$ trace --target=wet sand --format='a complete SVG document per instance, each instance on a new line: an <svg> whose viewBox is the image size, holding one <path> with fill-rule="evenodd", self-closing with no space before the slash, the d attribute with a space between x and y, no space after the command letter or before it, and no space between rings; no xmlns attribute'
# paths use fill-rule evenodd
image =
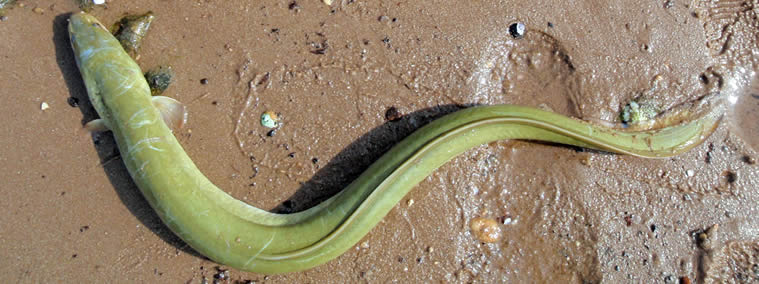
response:
<svg viewBox="0 0 759 284"><path fill-rule="evenodd" d="M217 186L252 205L279 212L301 211L339 191L393 144L430 120L468 105L509 103L546 108L585 120L617 123L620 110L628 101L645 94L666 109L717 90L732 98L725 120L707 141L682 156L653 160L522 141L503 141L477 147L452 160L421 183L353 249L327 264L305 272L268 276L229 269L227 281L316 282L370 281L528 282L596 282L759 281L759 198L758 133L759 88L755 74L759 36L756 2L744 1L604 1L336 1L331 7L317 0L277 1L113 1L91 12L108 26L127 13L155 12L156 17L139 53L142 70L170 64L177 77L165 94L187 104L190 122L176 136L199 167ZM0 207L0 274L12 282L202 282L227 269L196 254L164 226L132 183L109 134L82 131L83 123L95 119L69 46L66 28L68 14L79 10L74 1L21 2L0 21L0 80L2 135L0 142ZM475 217L499 219L504 237L492 245L479 242L468 227ZM282 125L272 137L260 123L260 114L269 109L282 115ZM519 21L528 27L523 38L512 38L507 27ZM394 107L404 116L388 122L387 110Z"/></svg>

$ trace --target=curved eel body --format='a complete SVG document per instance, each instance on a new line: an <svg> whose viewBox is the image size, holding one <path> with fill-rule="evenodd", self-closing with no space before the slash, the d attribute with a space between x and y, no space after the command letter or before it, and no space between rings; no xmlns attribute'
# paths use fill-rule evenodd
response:
<svg viewBox="0 0 759 284"><path fill-rule="evenodd" d="M90 100L108 129L112 131L127 169L147 200L168 227L198 252L217 262L243 270L271 274L305 270L335 258L357 243L366 234L417 184L433 171L457 155L475 146L501 139L522 139L546 141L645 157L662 157L676 155L696 146L710 134L723 114L709 105L679 112L697 118L652 130L634 131L603 127L538 109L509 105L473 107L445 116L421 128L399 143L368 168L364 173L338 194L314 207L294 214L275 214L254 207L232 197L218 188L201 173L164 122L158 110L151 102L151 93L139 67L123 50L116 39L93 17L84 13L76 13L70 17L69 30L72 45Z"/></svg>

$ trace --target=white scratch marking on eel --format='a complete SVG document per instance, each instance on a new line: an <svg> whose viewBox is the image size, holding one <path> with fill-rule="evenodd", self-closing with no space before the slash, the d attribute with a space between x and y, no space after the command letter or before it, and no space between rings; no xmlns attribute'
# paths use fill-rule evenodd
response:
<svg viewBox="0 0 759 284"><path fill-rule="evenodd" d="M275 238L276 234L276 230L272 235L269 241L255 254L246 262L244 266L246 266L246 267L256 258L272 243ZM255 267L255 263L252 267L250 268Z"/></svg>
<svg viewBox="0 0 759 284"><path fill-rule="evenodd" d="M143 147L141 147L141 144L146 144L147 147L152 150L160 152L164 152L164 150L153 146L152 143L157 142L163 140L163 137L150 137L141 140L137 142L130 147L129 146L128 155L130 155L138 151L143 149Z"/></svg>

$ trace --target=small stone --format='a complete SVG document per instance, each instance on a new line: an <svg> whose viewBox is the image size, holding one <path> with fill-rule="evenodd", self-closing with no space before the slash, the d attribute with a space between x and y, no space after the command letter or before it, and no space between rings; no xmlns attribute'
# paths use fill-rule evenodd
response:
<svg viewBox="0 0 759 284"><path fill-rule="evenodd" d="M710 249L711 247L711 241L708 234L704 232L697 234L697 244L703 249Z"/></svg>
<svg viewBox="0 0 759 284"><path fill-rule="evenodd" d="M9 18L7 16L3 15L4 16L0 16L0 21L5 21Z"/></svg>
<svg viewBox="0 0 759 284"><path fill-rule="evenodd" d="M409 207L413 205L414 203L414 199L409 199L407 202L407 206Z"/></svg>
<svg viewBox="0 0 759 284"><path fill-rule="evenodd" d="M723 173L723 176L725 176L726 181L731 184L736 182L738 180L738 176L735 172L729 171L725 171L727 172Z"/></svg>
<svg viewBox="0 0 759 284"><path fill-rule="evenodd" d="M101 5L105 3L105 0L93 0L93 4L97 5Z"/></svg>
<svg viewBox="0 0 759 284"><path fill-rule="evenodd" d="M645 98L639 97L632 100L625 105L620 113L620 119L624 124L631 125L637 124L645 121L649 121L653 119L659 113L659 109L656 105L652 100Z"/></svg>
<svg viewBox="0 0 759 284"><path fill-rule="evenodd" d="M265 134L269 137L272 137L276 135L276 130L278 129L274 128L276 129L272 129Z"/></svg>
<svg viewBox="0 0 759 284"><path fill-rule="evenodd" d="M330 0L323 0L323 4L324 3L327 5L332 5L332 2L334 1Z"/></svg>
<svg viewBox="0 0 759 284"><path fill-rule="evenodd" d="M502 236L502 231L497 221L489 218L478 217L471 220L470 227L474 234L476 238L482 242L488 243L492 243L496 242L500 240Z"/></svg>
<svg viewBox="0 0 759 284"><path fill-rule="evenodd" d="M385 118L389 121L397 121L401 119L402 118L402 114L400 113L396 107L391 107L387 109L385 113Z"/></svg>
<svg viewBox="0 0 759 284"><path fill-rule="evenodd" d="M524 23L521 22L517 22L512 24L509 26L509 32L511 36L518 39L523 37L526 31L526 27Z"/></svg>
<svg viewBox="0 0 759 284"><path fill-rule="evenodd" d="M42 14L44 13L44 9L39 7L36 7L32 9L33 12L37 14Z"/></svg>
<svg viewBox="0 0 759 284"><path fill-rule="evenodd" d="M214 275L214 279L223 280L227 280L229 277L229 270L223 269L221 269L217 267L217 271L219 272Z"/></svg>
<svg viewBox="0 0 759 284"><path fill-rule="evenodd" d="M581 156L580 161L581 163L586 166L591 166L592 164L592 156L590 155L586 155L582 157Z"/></svg>
<svg viewBox="0 0 759 284"><path fill-rule="evenodd" d="M695 171L691 169L690 169L686 171L686 175L689 177L693 177L695 175Z"/></svg>
<svg viewBox="0 0 759 284"><path fill-rule="evenodd" d="M206 78L204 78L200 80L200 82L203 86L204 85L208 84L209 80Z"/></svg>
<svg viewBox="0 0 759 284"><path fill-rule="evenodd" d="M299 10L300 8L300 7L296 1L292 1L288 6L289 10Z"/></svg>
<svg viewBox="0 0 759 284"><path fill-rule="evenodd" d="M633 223L632 215L629 215L624 217L624 220L627 226L631 226Z"/></svg>
<svg viewBox="0 0 759 284"><path fill-rule="evenodd" d="M42 102L40 106L40 109L44 111L45 110L46 110L50 108L49 104L45 102Z"/></svg>
<svg viewBox="0 0 759 284"><path fill-rule="evenodd" d="M269 128L274 128L278 126L279 124L279 118L277 114L272 111L265 111L261 116L261 122L262 126Z"/></svg>
<svg viewBox="0 0 759 284"><path fill-rule="evenodd" d="M143 14L125 14L111 29L115 31L114 35L126 52L137 61L140 57L139 50L144 38L149 30L151 25L155 18L155 15L149 11Z"/></svg>
<svg viewBox="0 0 759 284"><path fill-rule="evenodd" d="M370 248L370 245L368 241L365 241L361 243L360 246L362 249L366 249Z"/></svg>
<svg viewBox="0 0 759 284"><path fill-rule="evenodd" d="M144 75L153 96L157 96L162 94L171 84L173 82L174 74L173 69L169 66L160 66L147 71Z"/></svg>
<svg viewBox="0 0 759 284"><path fill-rule="evenodd" d="M756 164L756 160L752 157L748 155L744 155L742 158L742 161L747 164L750 165L754 165Z"/></svg>
<svg viewBox="0 0 759 284"><path fill-rule="evenodd" d="M75 97L70 97L67 99L67 103L72 107L78 107L79 103L79 99Z"/></svg>

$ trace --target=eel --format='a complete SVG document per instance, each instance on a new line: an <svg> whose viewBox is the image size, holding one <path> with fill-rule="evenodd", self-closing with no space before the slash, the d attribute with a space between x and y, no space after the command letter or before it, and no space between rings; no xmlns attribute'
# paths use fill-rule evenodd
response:
<svg viewBox="0 0 759 284"><path fill-rule="evenodd" d="M88 123L111 131L130 175L155 212L172 231L196 251L216 262L242 270L268 274L275 274L306 270L334 259L356 244L416 185L432 172L457 155L473 147L501 139L524 139L571 145L615 153L654 158L680 154L703 142L719 124L724 112L719 94L712 93L656 119L657 123L645 127L615 128L591 123L534 108L512 105L479 106L466 108L438 119L420 128L394 146L344 189L332 197L307 210L290 214L276 214L252 206L229 195L214 185L197 167L174 136L168 124L182 122L184 107L172 107L181 103L164 97L153 97L140 69L106 28L94 16L81 12L71 15L68 26L72 48L90 100L101 119ZM162 117L178 117L167 124Z"/></svg>

